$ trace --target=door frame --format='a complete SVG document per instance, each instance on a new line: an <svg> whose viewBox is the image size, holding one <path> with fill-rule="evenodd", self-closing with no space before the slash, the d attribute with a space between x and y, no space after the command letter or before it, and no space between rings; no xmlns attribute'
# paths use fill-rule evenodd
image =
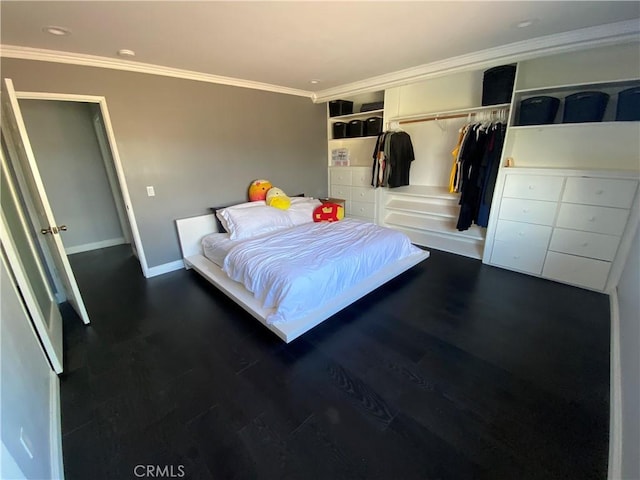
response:
<svg viewBox="0 0 640 480"><path fill-rule="evenodd" d="M140 236L135 215L115 138L107 105L106 97L89 95L56 93L15 91L16 97L20 100L41 100L60 101L77 102L98 104L101 112L109 146L111 150L113 163L114 163L116 174L130 226L130 230L133 237L134 249L137 255L144 276L149 278L149 269Z"/></svg>

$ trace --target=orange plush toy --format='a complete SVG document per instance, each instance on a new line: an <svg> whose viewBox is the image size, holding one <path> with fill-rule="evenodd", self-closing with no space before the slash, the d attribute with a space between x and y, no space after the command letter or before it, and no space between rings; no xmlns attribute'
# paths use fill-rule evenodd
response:
<svg viewBox="0 0 640 480"><path fill-rule="evenodd" d="M273 187L269 180L260 179L252 182L249 188L249 192L248 193L250 201L265 201L268 190Z"/></svg>
<svg viewBox="0 0 640 480"><path fill-rule="evenodd" d="M333 222L341 220L344 216L344 208L340 205L333 203L324 203L314 209L313 214L313 222Z"/></svg>

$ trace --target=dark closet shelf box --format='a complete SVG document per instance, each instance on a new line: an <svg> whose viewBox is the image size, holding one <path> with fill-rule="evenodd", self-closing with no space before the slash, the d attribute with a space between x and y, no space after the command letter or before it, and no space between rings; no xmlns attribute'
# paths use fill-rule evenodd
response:
<svg viewBox="0 0 640 480"><path fill-rule="evenodd" d="M333 137L334 139L345 138L347 135L347 124L343 122L335 122L332 127L333 129Z"/></svg>
<svg viewBox="0 0 640 480"><path fill-rule="evenodd" d="M634 87L619 92L618 97L616 111L616 121L640 121L640 87Z"/></svg>
<svg viewBox="0 0 640 480"><path fill-rule="evenodd" d="M345 100L334 100L329 102L329 111L331 117L352 114L353 112L353 102Z"/></svg>
<svg viewBox="0 0 640 480"><path fill-rule="evenodd" d="M361 109L360 107L360 112L367 112L371 111L380 110L384 108L384 104L383 100L378 102L374 102L362 104Z"/></svg>
<svg viewBox="0 0 640 480"><path fill-rule="evenodd" d="M515 78L516 69L516 65L503 65L486 70L483 75L482 96L482 106L510 103L512 95Z"/></svg>
<svg viewBox="0 0 640 480"><path fill-rule="evenodd" d="M609 95L603 92L595 91L588 91L574 94L565 97L564 111L563 116L563 123L601 122L602 121L609 98Z"/></svg>
<svg viewBox="0 0 640 480"><path fill-rule="evenodd" d="M517 124L521 126L530 125L550 124L554 122L560 102L559 98L547 96L538 96L525 99L520 102L519 118Z"/></svg>
<svg viewBox="0 0 640 480"><path fill-rule="evenodd" d="M382 117L371 117L365 120L365 130L364 135L369 136L379 135L382 131Z"/></svg>
<svg viewBox="0 0 640 480"><path fill-rule="evenodd" d="M365 135L365 122L362 120L352 120L348 123L347 132L347 137L361 137Z"/></svg>

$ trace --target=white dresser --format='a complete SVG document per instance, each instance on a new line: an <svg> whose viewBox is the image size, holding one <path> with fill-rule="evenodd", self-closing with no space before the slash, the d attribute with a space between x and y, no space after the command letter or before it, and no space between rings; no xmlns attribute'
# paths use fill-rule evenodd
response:
<svg viewBox="0 0 640 480"><path fill-rule="evenodd" d="M489 264L599 291L607 291L615 285L625 260L630 240L638 221L638 177L636 173L524 168L503 169L497 185L483 260Z"/></svg>
<svg viewBox="0 0 640 480"><path fill-rule="evenodd" d="M329 196L335 198L345 199L345 214L350 217L353 217L372 222L375 222L376 212L376 201L375 190L371 185L371 167L331 167L329 170Z"/></svg>

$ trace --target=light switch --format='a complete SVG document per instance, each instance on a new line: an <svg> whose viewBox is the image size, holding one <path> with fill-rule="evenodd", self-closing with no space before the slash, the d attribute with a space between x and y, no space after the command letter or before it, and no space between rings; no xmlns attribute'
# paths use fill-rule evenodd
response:
<svg viewBox="0 0 640 480"><path fill-rule="evenodd" d="M148 186L146 187L147 191L147 195L150 197L156 196L155 195L155 191L153 186Z"/></svg>

